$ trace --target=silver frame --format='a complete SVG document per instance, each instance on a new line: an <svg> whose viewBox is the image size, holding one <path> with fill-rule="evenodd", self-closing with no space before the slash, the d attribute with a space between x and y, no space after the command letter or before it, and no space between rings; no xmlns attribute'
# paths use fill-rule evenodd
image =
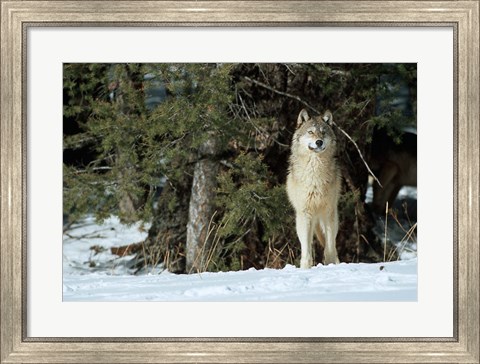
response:
<svg viewBox="0 0 480 364"><path fill-rule="evenodd" d="M122 1L109 0L93 1L10 1L0 0L1 7L0 182L1 243L0 258L0 363L7 363L108 363L166 363L212 362L217 363L266 363L295 362L310 363L339 362L366 363L452 363L479 363L479 245L480 237L479 194L480 137L479 120L479 10L480 0L454 1L317 1ZM454 333L452 338L192 338L36 338L26 337L26 208L26 56L26 30L32 26L268 26L274 25L291 26L406 27L413 26L436 27L454 27L454 86L454 210L455 251L454 256Z"/></svg>

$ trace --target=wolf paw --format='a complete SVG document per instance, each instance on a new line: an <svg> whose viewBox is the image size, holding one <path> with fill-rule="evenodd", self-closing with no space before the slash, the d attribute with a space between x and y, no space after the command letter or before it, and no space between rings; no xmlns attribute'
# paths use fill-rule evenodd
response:
<svg viewBox="0 0 480 364"><path fill-rule="evenodd" d="M300 263L300 268L303 269L308 269L312 267L312 261L310 260L304 260L302 259Z"/></svg>
<svg viewBox="0 0 480 364"><path fill-rule="evenodd" d="M334 264L338 264L340 263L338 257L334 256L336 257L327 257L327 255L324 259L324 265Z"/></svg>

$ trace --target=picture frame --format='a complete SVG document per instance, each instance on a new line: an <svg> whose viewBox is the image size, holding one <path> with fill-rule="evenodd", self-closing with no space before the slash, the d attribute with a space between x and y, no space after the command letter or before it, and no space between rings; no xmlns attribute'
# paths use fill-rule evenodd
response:
<svg viewBox="0 0 480 364"><path fill-rule="evenodd" d="M479 160L479 84L479 0L465 1L252 1L243 2L223 1L1 1L1 108L0 211L1 215L0 300L0 363L32 363L36 362L95 363L117 362L122 363L154 362L265 363L295 362L312 363L330 362L379 363L387 362L436 363L480 363L479 334L479 243L480 239ZM27 251L27 175L26 110L27 74L25 58L27 44L26 31L29 26L65 27L74 26L163 26L200 27L265 26L400 27L452 27L454 32L454 118L455 123L454 178L455 191L454 210L455 251L454 256L454 334L452 338L306 338L296 337L274 338L191 338L33 338L26 335Z"/></svg>

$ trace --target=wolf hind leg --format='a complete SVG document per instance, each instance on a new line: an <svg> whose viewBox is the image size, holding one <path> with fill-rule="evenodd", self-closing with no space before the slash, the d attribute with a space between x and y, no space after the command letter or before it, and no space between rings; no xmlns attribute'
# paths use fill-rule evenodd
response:
<svg viewBox="0 0 480 364"><path fill-rule="evenodd" d="M338 231L338 214L337 209L333 209L335 210L328 214L324 220L324 224L320 223L322 227L325 234L324 265L332 264L338 264L339 262L336 246L336 238Z"/></svg>
<svg viewBox="0 0 480 364"><path fill-rule="evenodd" d="M323 249L325 246L325 237L320 219L317 219L315 222L315 226L314 228L315 234L320 245Z"/></svg>
<svg viewBox="0 0 480 364"><path fill-rule="evenodd" d="M298 237L300 241L301 247L301 255L300 268L305 269L309 269L312 265L312 241L313 237L312 226L312 218L304 214L296 214L296 228Z"/></svg>

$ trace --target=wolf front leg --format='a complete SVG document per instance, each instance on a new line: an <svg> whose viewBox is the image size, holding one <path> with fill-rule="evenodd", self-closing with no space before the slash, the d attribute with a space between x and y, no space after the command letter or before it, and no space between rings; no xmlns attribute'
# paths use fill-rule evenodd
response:
<svg viewBox="0 0 480 364"><path fill-rule="evenodd" d="M296 228L297 234L301 244L301 255L300 268L305 269L309 269L312 265L312 242L313 238L312 223L312 218L305 214L296 214Z"/></svg>
<svg viewBox="0 0 480 364"><path fill-rule="evenodd" d="M336 238L338 231L338 213L336 208L329 213L323 221L322 225L325 236L324 262L325 265L332 264L338 264L339 262L336 246Z"/></svg>

